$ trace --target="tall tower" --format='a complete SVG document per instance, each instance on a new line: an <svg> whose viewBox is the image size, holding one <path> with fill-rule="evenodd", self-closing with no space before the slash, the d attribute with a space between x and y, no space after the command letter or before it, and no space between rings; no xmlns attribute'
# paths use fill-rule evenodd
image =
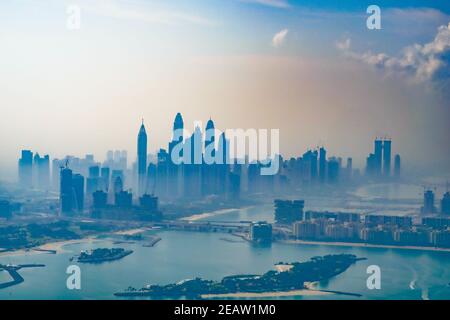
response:
<svg viewBox="0 0 450 320"><path fill-rule="evenodd" d="M170 163L172 163L172 152L176 145L183 142L183 134L184 124L182 116L180 113L177 113L173 124L173 133L172 140L169 144L169 153ZM176 155L179 161L178 157L182 157L183 155L181 150L180 154Z"/></svg>
<svg viewBox="0 0 450 320"><path fill-rule="evenodd" d="M383 145L383 141L377 138L374 143L374 158L375 164L374 162L375 175L378 176L381 174L382 162L382 155Z"/></svg>
<svg viewBox="0 0 450 320"><path fill-rule="evenodd" d="M383 174L387 177L389 177L391 172L391 144L392 144L391 140L384 140L383 143Z"/></svg>
<svg viewBox="0 0 450 320"><path fill-rule="evenodd" d="M209 119L206 126L205 135L205 154L207 150L211 149L209 153L214 159L215 155L215 129L213 121Z"/></svg>
<svg viewBox="0 0 450 320"><path fill-rule="evenodd" d="M61 168L60 175L60 212L62 215L71 213L74 207L73 181L72 180L72 170L66 167Z"/></svg>
<svg viewBox="0 0 450 320"><path fill-rule="evenodd" d="M394 175L396 179L399 179L401 174L401 158L399 154L396 154L394 160Z"/></svg>
<svg viewBox="0 0 450 320"><path fill-rule="evenodd" d="M147 161L147 137L146 130L144 125L144 121L142 119L142 123L138 135L137 147L138 163L138 197L142 196L145 193Z"/></svg>
<svg viewBox="0 0 450 320"><path fill-rule="evenodd" d="M325 148L321 147L319 150L319 178L320 182L324 183L326 179L326 169L327 163L326 156L326 152Z"/></svg>

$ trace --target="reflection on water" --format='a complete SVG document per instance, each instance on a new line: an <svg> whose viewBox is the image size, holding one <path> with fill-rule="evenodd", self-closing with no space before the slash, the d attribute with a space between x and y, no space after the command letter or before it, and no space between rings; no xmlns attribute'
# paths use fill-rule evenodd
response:
<svg viewBox="0 0 450 320"><path fill-rule="evenodd" d="M398 184L392 183L388 184L387 183L383 184L374 184L360 187L356 190L355 195L364 199L372 199L379 198L392 200L411 199L422 199L423 195L423 188L420 186L412 184Z"/></svg>

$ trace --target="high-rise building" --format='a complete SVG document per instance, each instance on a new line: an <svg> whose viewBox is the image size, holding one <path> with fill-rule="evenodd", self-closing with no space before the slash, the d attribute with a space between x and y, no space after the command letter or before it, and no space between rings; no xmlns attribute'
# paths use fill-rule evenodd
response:
<svg viewBox="0 0 450 320"><path fill-rule="evenodd" d="M391 140L384 140L383 143L383 173L386 177L390 176L391 172L391 147L392 143Z"/></svg>
<svg viewBox="0 0 450 320"><path fill-rule="evenodd" d="M353 161L351 157L349 157L347 158L346 169L346 177L349 181L352 177L353 171Z"/></svg>
<svg viewBox="0 0 450 320"><path fill-rule="evenodd" d="M169 192L172 198L178 198L182 196L183 192L183 187L182 182L183 176L183 172L181 163L183 159L183 151L181 147L177 154L173 153L174 148L178 145L182 146L183 140L183 133L184 125L181 113L177 113L173 125L173 135L168 147L169 152L168 157L168 170L167 174L168 176L167 180ZM155 187L155 181L150 175L151 170L149 165L148 173L148 177L149 181L147 183L148 186L153 186L153 190Z"/></svg>
<svg viewBox="0 0 450 320"><path fill-rule="evenodd" d="M328 164L328 181L331 183L335 183L339 182L340 174L340 164L339 160L334 157L333 157L329 159Z"/></svg>
<svg viewBox="0 0 450 320"><path fill-rule="evenodd" d="M72 180L72 170L66 167L61 169L60 174L60 214L69 214L73 211L74 205L74 194Z"/></svg>
<svg viewBox="0 0 450 320"><path fill-rule="evenodd" d="M433 191L431 190L426 190L424 193L424 199L423 206L421 210L422 213L425 214L431 214L436 212L435 201L435 196Z"/></svg>
<svg viewBox="0 0 450 320"><path fill-rule="evenodd" d="M441 201L441 213L444 214L450 215L450 192L447 191L443 196L442 200Z"/></svg>
<svg viewBox="0 0 450 320"><path fill-rule="evenodd" d="M74 207L78 212L82 212L84 208L84 177L80 174L73 174L72 179L73 192L75 197Z"/></svg>
<svg viewBox="0 0 450 320"><path fill-rule="evenodd" d="M327 163L326 156L326 152L325 148L321 147L319 150L319 180L322 184L323 183L326 181L326 171Z"/></svg>
<svg viewBox="0 0 450 320"><path fill-rule="evenodd" d="M37 152L34 157L33 172L34 177L34 181L33 185L37 188L41 190L48 190L50 186L50 166L49 155L46 155L42 157L41 158Z"/></svg>
<svg viewBox="0 0 450 320"><path fill-rule="evenodd" d="M105 191L98 190L93 193L93 205L94 209L101 209L106 207L107 203L107 193L103 192Z"/></svg>
<svg viewBox="0 0 450 320"><path fill-rule="evenodd" d="M304 200L283 200L277 199L274 201L275 209L275 220L277 223L290 224L296 221L304 220L303 219Z"/></svg>
<svg viewBox="0 0 450 320"><path fill-rule="evenodd" d="M33 153L29 150L22 150L21 154L21 158L19 160L19 184L24 188L30 188L34 185L32 185L33 176L32 172L33 158Z"/></svg>
<svg viewBox="0 0 450 320"><path fill-rule="evenodd" d="M96 165L94 166L90 166L88 172L89 170L89 175L86 182L86 192L89 197L91 197L94 192L100 189L100 167Z"/></svg>
<svg viewBox="0 0 450 320"><path fill-rule="evenodd" d="M382 155L383 145L383 141L379 139L376 139L374 143L374 172L376 176L377 176L381 175L382 163Z"/></svg>
<svg viewBox="0 0 450 320"><path fill-rule="evenodd" d="M103 191L108 192L109 188L110 180L110 168L108 167L103 167L101 168L100 181L101 179L100 187Z"/></svg>
<svg viewBox="0 0 450 320"><path fill-rule="evenodd" d="M145 126L143 120L138 134L137 146L138 166L138 173L137 171L138 177L138 197L144 194L146 185L147 158L147 136Z"/></svg>
<svg viewBox="0 0 450 320"><path fill-rule="evenodd" d="M396 179L400 178L401 174L401 158L399 154L396 154L394 160L394 176Z"/></svg>
<svg viewBox="0 0 450 320"><path fill-rule="evenodd" d="M261 243L270 243L272 240L272 225L264 221L253 223L252 223L250 227L250 239L252 242Z"/></svg>

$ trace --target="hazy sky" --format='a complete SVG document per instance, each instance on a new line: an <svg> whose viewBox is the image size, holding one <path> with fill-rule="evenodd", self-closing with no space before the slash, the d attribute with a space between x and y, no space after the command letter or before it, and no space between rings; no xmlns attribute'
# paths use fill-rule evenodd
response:
<svg viewBox="0 0 450 320"><path fill-rule="evenodd" d="M352 156L357 166L362 166L376 136L390 136L393 140L393 152L401 154L405 164L418 167L440 168L450 173L449 139L450 135L450 85L450 1L376 1L381 9L382 30L370 30L366 28L367 8L373 1L351 0L343 1L225 0L186 1L114 0L2 0L0 4L0 144L0 179L15 179L20 149L29 149L55 157L93 153L102 161L108 149L126 149L133 161L136 153L136 138L141 119L145 119L151 152L167 146L175 113L182 112L187 129L192 129L193 121L213 119L217 128L280 128L280 149L285 156L300 155L308 149L323 144L331 155ZM77 4L81 10L80 30L67 29L67 7Z"/></svg>

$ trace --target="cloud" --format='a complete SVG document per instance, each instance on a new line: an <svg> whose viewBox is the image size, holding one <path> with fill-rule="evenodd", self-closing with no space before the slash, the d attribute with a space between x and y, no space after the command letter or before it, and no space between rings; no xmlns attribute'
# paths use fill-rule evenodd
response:
<svg viewBox="0 0 450 320"><path fill-rule="evenodd" d="M288 4L287 0L239 0L242 2L253 3L277 8L281 8L285 9L290 7L289 2Z"/></svg>
<svg viewBox="0 0 450 320"><path fill-rule="evenodd" d="M284 29L276 33L272 39L272 46L276 48L280 47L283 43L284 42L286 37L288 33L288 29Z"/></svg>
<svg viewBox="0 0 450 320"><path fill-rule="evenodd" d="M81 9L94 14L118 19L138 21L149 23L172 25L188 24L205 25L215 25L214 21L198 15L176 10L166 9L152 9L148 7L143 3L135 2L131 4L123 1L115 0L91 0L87 1L79 1Z"/></svg>
<svg viewBox="0 0 450 320"><path fill-rule="evenodd" d="M351 50L351 40L348 38L336 43L336 47L347 56L378 68L389 73L398 73L412 77L413 81L420 82L446 80L450 80L450 71L449 67L450 59L450 23L443 25L438 28L437 33L432 41L425 44L414 44L403 49L400 55L396 56L391 56L385 53L371 53L373 52L358 53Z"/></svg>

